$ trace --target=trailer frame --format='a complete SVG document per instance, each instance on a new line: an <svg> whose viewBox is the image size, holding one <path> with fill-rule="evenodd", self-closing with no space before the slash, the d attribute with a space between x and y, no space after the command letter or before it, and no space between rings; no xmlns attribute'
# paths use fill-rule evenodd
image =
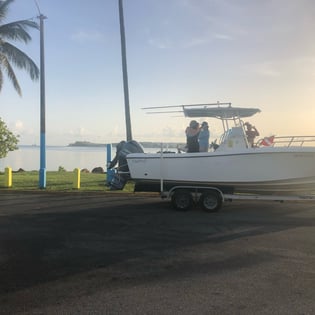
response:
<svg viewBox="0 0 315 315"><path fill-rule="evenodd" d="M238 193L224 193L221 188L208 186L198 186L194 185L190 186L182 185L172 186L170 190L166 191L162 189L160 193L162 199L170 199L173 206L176 210L183 211L187 211L194 205L200 205L205 212L216 212L220 210L224 202L235 200L250 200L273 201L283 202L286 201L315 201L315 195L266 195L260 194ZM164 187L162 183L161 188Z"/></svg>

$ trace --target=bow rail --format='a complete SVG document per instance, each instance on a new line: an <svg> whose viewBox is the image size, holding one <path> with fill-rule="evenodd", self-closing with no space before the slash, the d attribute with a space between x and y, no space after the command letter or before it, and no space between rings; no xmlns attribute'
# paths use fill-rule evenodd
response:
<svg viewBox="0 0 315 315"><path fill-rule="evenodd" d="M303 146L315 146L315 136L270 136L272 137L267 137L259 139L255 145L259 147L264 146L270 146L277 147L282 146L287 147L298 146L302 147Z"/></svg>

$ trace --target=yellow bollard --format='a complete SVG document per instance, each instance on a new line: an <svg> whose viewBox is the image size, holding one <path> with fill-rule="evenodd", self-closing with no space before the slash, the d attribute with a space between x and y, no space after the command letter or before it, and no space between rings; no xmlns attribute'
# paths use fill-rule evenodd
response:
<svg viewBox="0 0 315 315"><path fill-rule="evenodd" d="M9 188L12 187L12 168L8 167L6 167L5 170L5 187Z"/></svg>
<svg viewBox="0 0 315 315"><path fill-rule="evenodd" d="M73 188L76 189L80 189L80 170L79 168L75 168L74 171L74 175Z"/></svg>

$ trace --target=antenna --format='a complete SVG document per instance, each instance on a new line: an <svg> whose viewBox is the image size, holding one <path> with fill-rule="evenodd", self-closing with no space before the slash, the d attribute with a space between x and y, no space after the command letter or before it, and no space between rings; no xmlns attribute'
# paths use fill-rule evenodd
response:
<svg viewBox="0 0 315 315"><path fill-rule="evenodd" d="M34 1L36 6L39 13L40 16L41 14L38 2L35 0Z"/></svg>

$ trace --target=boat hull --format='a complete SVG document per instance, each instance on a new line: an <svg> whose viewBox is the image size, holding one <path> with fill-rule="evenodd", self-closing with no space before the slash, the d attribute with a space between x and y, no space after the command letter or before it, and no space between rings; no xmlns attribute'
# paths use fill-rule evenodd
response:
<svg viewBox="0 0 315 315"><path fill-rule="evenodd" d="M163 190L180 185L185 186L220 187L224 192L269 194L300 195L315 194L315 148L258 148L229 152L222 152L171 154L131 154L127 156L127 160L131 178L135 180L137 190L158 191L163 181Z"/></svg>

